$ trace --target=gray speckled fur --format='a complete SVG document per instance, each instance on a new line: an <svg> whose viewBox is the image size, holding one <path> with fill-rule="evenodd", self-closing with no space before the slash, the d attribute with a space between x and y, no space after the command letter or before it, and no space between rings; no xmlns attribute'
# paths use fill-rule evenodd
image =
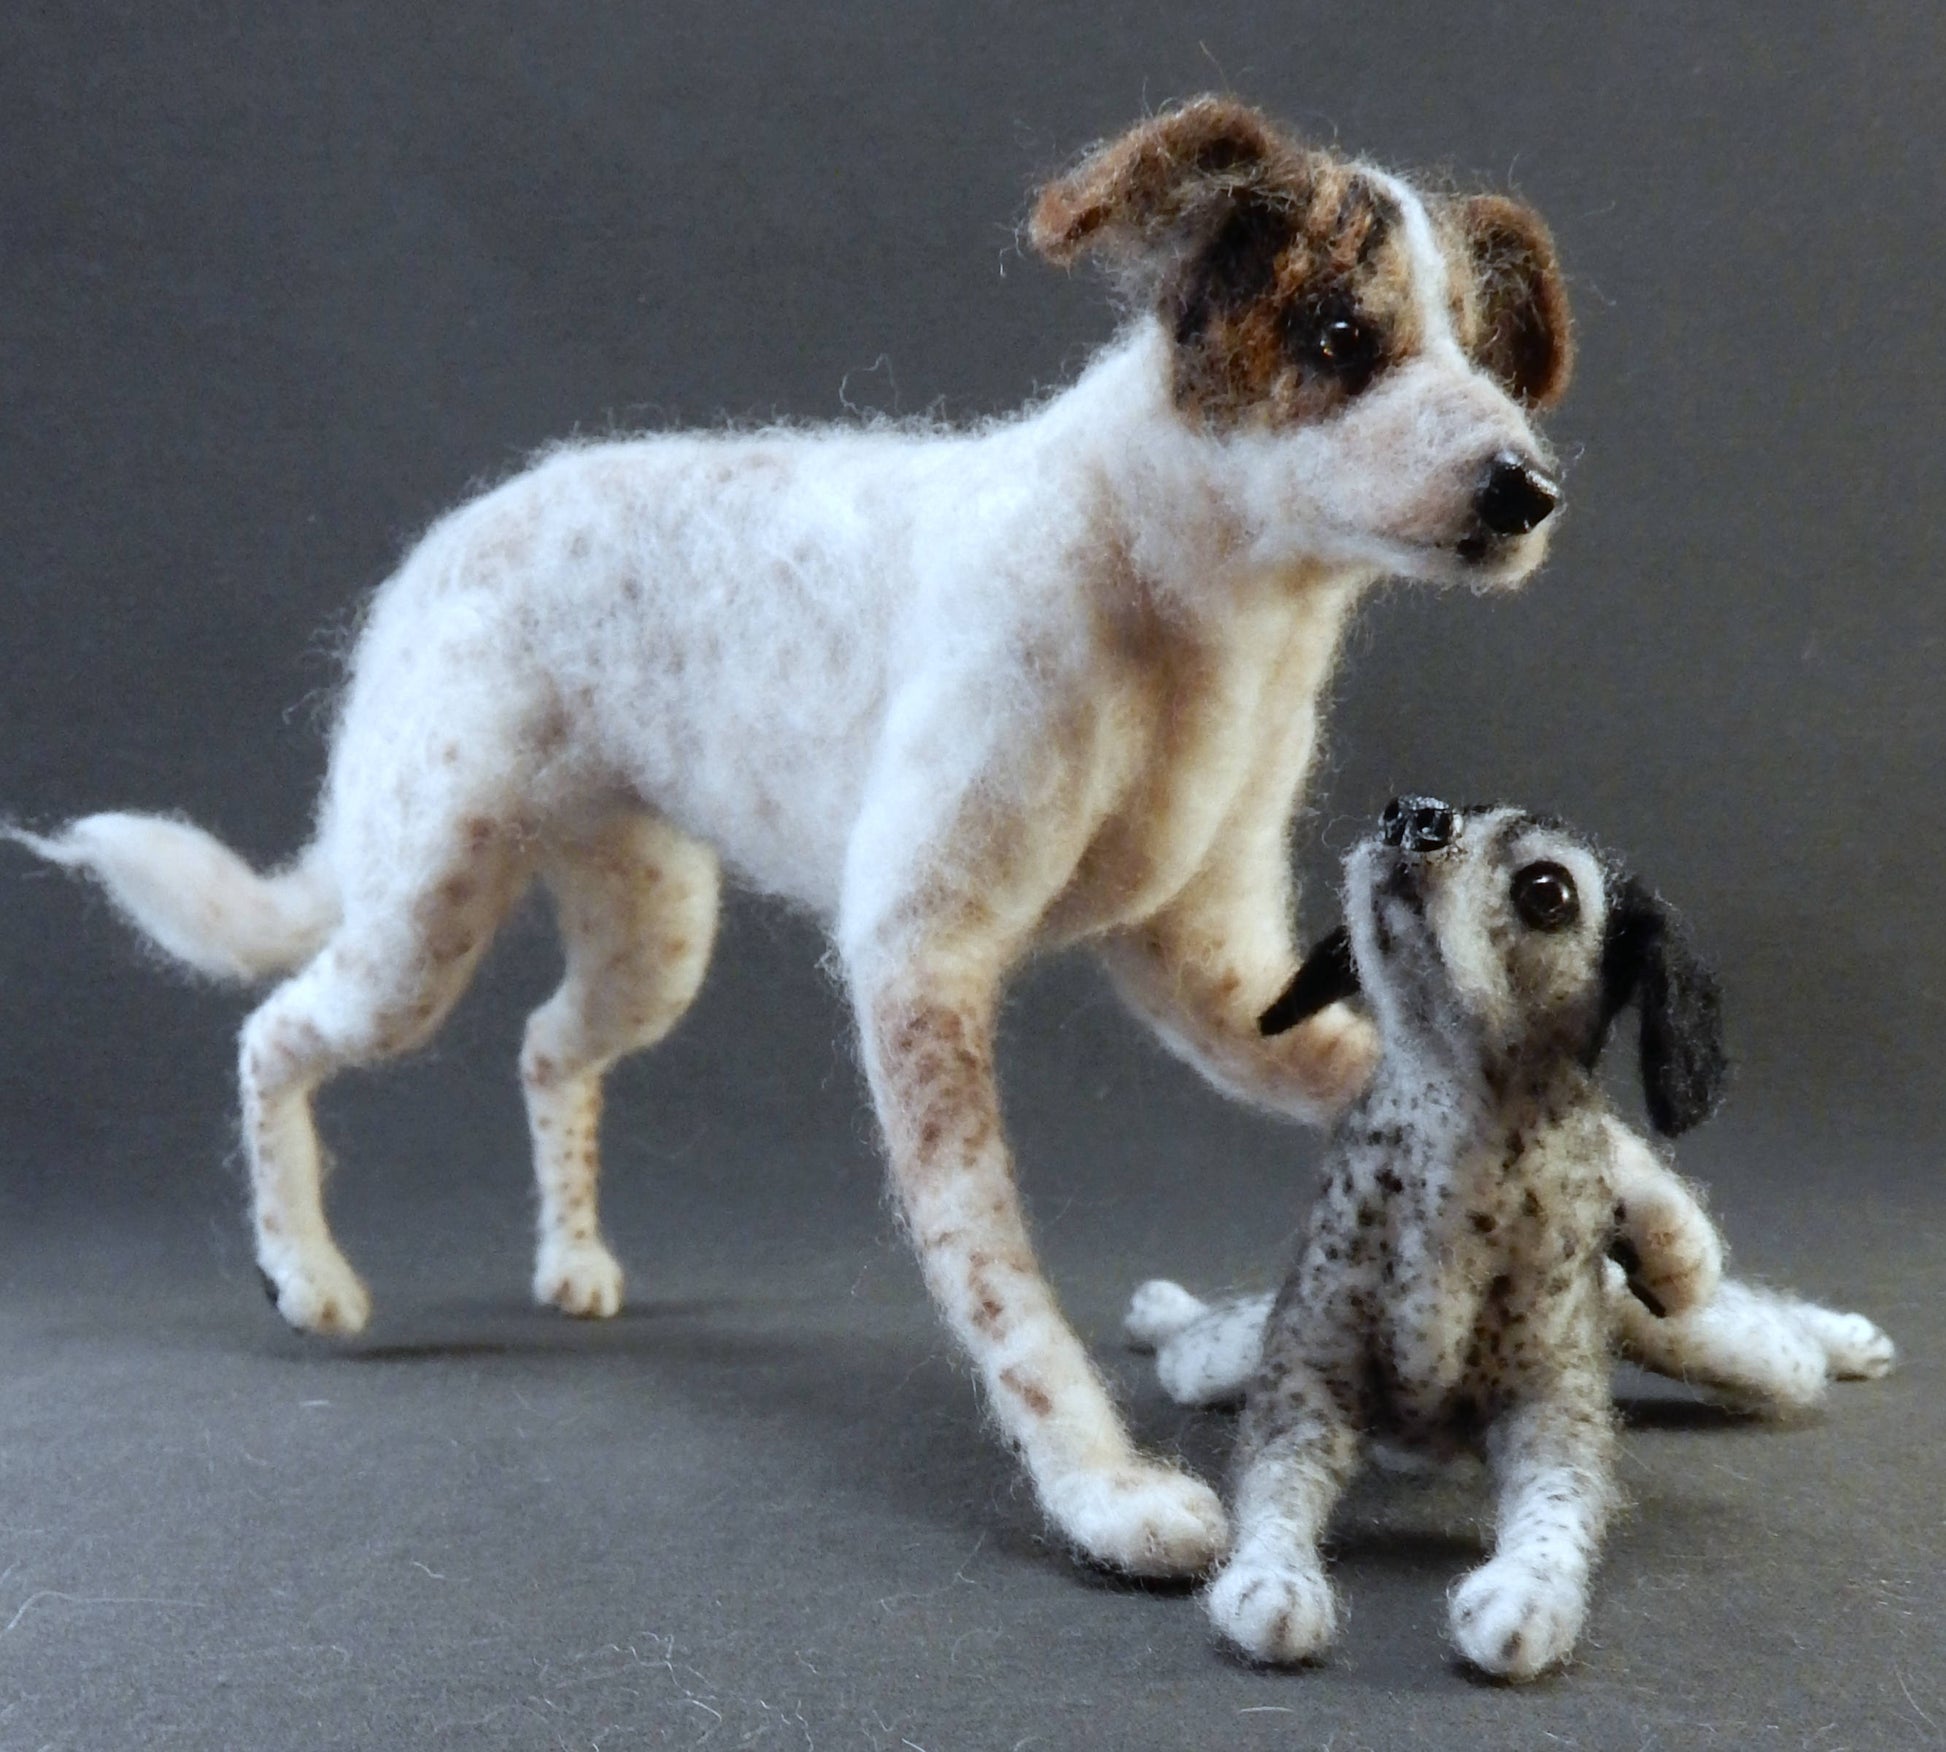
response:
<svg viewBox="0 0 1946 1752"><path fill-rule="evenodd" d="M1237 1543L1209 1598L1217 1627L1249 1655L1274 1662L1310 1659L1332 1635L1335 1610L1316 1541L1366 1438L1488 1457L1499 1494L1495 1556L1455 1589L1451 1626L1464 1655L1490 1673L1525 1679L1564 1657L1574 1642L1613 1489L1604 1262L1615 1219L1607 1106L1588 1067L1606 1023L1601 959L1612 869L1585 841L1512 810L1463 812L1448 846L1422 855L1367 841L1348 863L1347 915L1362 984L1379 1023L1384 1051L1372 1085L1338 1124L1304 1246L1272 1309L1245 1409L1237 1465ZM1509 898L1514 872L1544 861L1571 875L1579 914L1559 930L1524 925Z"/></svg>

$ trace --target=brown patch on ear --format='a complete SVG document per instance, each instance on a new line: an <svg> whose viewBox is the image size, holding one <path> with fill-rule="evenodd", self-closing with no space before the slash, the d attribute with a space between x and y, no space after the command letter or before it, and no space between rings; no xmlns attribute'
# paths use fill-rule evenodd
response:
<svg viewBox="0 0 1946 1752"><path fill-rule="evenodd" d="M1092 150L1072 171L1042 188L1028 222L1028 239L1039 253L1059 265L1069 265L1093 250L1128 259L1164 249L1212 196L1262 184L1293 168L1299 156L1258 111L1233 99L1203 95Z"/></svg>
<svg viewBox="0 0 1946 1752"><path fill-rule="evenodd" d="M1476 358L1525 406L1551 408L1566 390L1572 371L1574 352L1571 312L1551 233L1533 209L1509 197L1487 194L1466 199L1458 208L1458 222L1477 288L1471 348Z"/></svg>

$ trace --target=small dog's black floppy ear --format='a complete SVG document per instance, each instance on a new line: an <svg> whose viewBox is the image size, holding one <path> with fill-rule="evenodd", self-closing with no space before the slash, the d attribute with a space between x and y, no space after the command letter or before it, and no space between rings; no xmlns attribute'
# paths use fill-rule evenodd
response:
<svg viewBox="0 0 1946 1752"><path fill-rule="evenodd" d="M1632 1000L1640 1010L1640 1066L1649 1118L1657 1131L1673 1137L1706 1120L1721 1101L1729 1068L1722 1035L1720 990L1712 972L1700 958L1672 909L1632 876L1623 881L1610 910L1603 956L1604 1015L1610 1019Z"/></svg>
<svg viewBox="0 0 1946 1752"><path fill-rule="evenodd" d="M1270 1036L1285 1032L1320 1012L1330 1004L1352 998L1360 989L1348 928L1340 925L1315 945L1280 996L1259 1016L1260 1035Z"/></svg>
<svg viewBox="0 0 1946 1752"><path fill-rule="evenodd" d="M1206 95L1158 116L1091 151L1074 169L1043 187L1028 221L1028 239L1039 254L1066 266L1091 251L1125 259L1164 250L1212 196L1259 184L1273 166L1293 157L1292 150L1257 111L1233 99Z"/></svg>
<svg viewBox="0 0 1946 1752"><path fill-rule="evenodd" d="M1572 324L1566 290L1550 232L1534 210L1508 197L1488 194L1474 197L1459 205L1460 225L1477 277L1481 329L1475 348L1480 364L1526 407L1547 408L1557 403L1568 386L1574 359Z"/></svg>

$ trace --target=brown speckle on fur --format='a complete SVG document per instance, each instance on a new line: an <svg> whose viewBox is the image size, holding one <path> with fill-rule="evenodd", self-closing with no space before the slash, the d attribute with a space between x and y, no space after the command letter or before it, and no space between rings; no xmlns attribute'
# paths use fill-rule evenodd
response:
<svg viewBox="0 0 1946 1752"><path fill-rule="evenodd" d="M1027 1410L1037 1418L1046 1418L1053 1410L1053 1401L1041 1384L1012 1367L1000 1370L998 1379L1005 1388L1018 1397Z"/></svg>

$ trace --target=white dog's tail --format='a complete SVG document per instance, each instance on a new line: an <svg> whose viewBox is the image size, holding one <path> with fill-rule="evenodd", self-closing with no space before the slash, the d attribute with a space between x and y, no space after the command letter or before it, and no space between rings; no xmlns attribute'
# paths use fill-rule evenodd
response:
<svg viewBox="0 0 1946 1752"><path fill-rule="evenodd" d="M309 853L282 871L262 876L216 839L186 822L162 817L113 813L84 817L52 837L41 837L0 822L0 832L54 863L95 877L122 913L157 946L195 971L219 979L252 981L299 966L317 952L339 916L339 901L331 880Z"/></svg>

